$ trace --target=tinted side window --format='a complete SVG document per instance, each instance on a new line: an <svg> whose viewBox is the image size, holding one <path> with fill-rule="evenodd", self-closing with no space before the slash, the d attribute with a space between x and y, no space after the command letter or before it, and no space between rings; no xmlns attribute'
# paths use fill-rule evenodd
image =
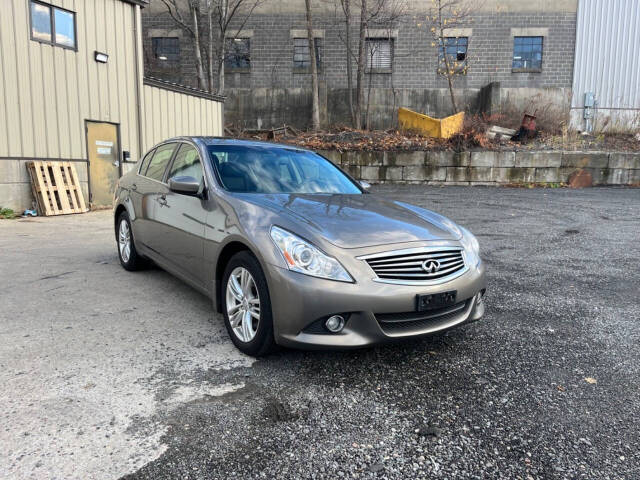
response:
<svg viewBox="0 0 640 480"><path fill-rule="evenodd" d="M140 174L143 175L145 174L146 170L155 150L152 150L146 154L141 163L141 165L139 171Z"/></svg>
<svg viewBox="0 0 640 480"><path fill-rule="evenodd" d="M172 143L163 145L157 148L150 162L145 175L148 177L158 181L162 181L165 170L175 148L176 144Z"/></svg>
<svg viewBox="0 0 640 480"><path fill-rule="evenodd" d="M176 176L190 176L195 178L196 180L201 181L203 177L203 171L199 159L198 151L193 146L186 144L182 144L175 158L167 178L170 178Z"/></svg>

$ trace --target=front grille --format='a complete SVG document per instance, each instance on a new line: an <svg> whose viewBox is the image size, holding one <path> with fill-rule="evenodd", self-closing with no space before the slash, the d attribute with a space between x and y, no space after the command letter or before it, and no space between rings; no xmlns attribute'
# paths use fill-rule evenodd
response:
<svg viewBox="0 0 640 480"><path fill-rule="evenodd" d="M384 333L391 336L396 335L411 334L423 332L436 331L450 326L460 319L464 319L471 305L472 299L454 305L421 312L410 312L383 314L375 314L375 317Z"/></svg>
<svg viewBox="0 0 640 480"><path fill-rule="evenodd" d="M376 255L365 259L380 280L432 281L445 278L462 272L465 268L464 259L462 249L452 248L450 249L433 250L411 253L391 252L387 255L381 256ZM427 268L434 265L438 268ZM435 261L430 265L429 261Z"/></svg>

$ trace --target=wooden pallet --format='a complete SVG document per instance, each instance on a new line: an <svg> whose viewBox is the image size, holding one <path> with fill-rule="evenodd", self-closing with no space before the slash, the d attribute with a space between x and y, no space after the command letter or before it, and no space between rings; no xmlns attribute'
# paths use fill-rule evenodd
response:
<svg viewBox="0 0 640 480"><path fill-rule="evenodd" d="M33 195L36 201L39 214L46 216L81 213L88 212L83 196L80 183L74 165L70 162L48 161L28 161L27 168L30 176Z"/></svg>

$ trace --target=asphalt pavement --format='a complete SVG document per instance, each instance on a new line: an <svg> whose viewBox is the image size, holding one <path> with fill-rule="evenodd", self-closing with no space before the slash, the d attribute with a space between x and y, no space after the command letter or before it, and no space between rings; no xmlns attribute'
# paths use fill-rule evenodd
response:
<svg viewBox="0 0 640 480"><path fill-rule="evenodd" d="M309 352L286 350L257 361L236 352L228 338L220 315L212 313L210 301L161 270L127 273L118 264L110 211L71 216L0 222L0 479L90 479L377 478L640 479L640 188L596 188L580 190L424 186L378 186L373 193L424 206L450 217L476 234L489 272L485 319L436 337L347 352Z"/></svg>

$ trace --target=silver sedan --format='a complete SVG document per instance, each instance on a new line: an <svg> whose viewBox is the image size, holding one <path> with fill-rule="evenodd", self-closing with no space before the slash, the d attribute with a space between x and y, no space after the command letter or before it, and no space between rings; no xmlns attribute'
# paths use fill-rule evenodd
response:
<svg viewBox="0 0 640 480"><path fill-rule="evenodd" d="M358 347L443 331L481 318L484 312L485 274L477 240L468 230L431 211L368 193L368 185L358 182L317 153L286 145L202 137L180 137L163 142L149 151L132 171L119 180L114 203L116 241L121 264L127 270L139 270L151 261L212 298L215 309L223 314L230 337L238 348L249 355L262 355L273 350L276 345L310 348L341 348Z"/></svg>

